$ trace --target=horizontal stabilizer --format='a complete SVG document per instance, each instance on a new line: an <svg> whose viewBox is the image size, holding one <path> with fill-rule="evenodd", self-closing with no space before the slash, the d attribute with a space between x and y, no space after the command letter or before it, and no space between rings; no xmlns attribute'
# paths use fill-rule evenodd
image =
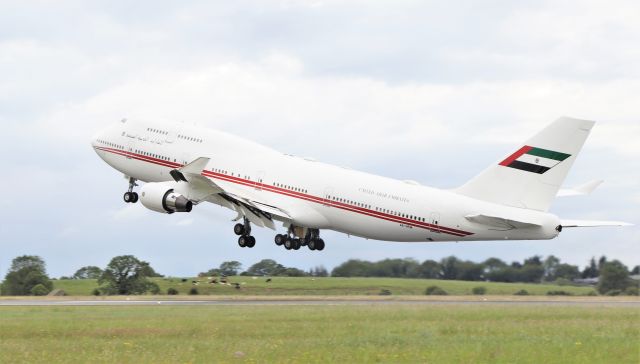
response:
<svg viewBox="0 0 640 364"><path fill-rule="evenodd" d="M606 221L584 220L561 220L561 225L563 228L584 227L595 227L618 226L633 226L633 224L625 222L615 221Z"/></svg>
<svg viewBox="0 0 640 364"><path fill-rule="evenodd" d="M542 225L531 222L521 221L515 220L512 218L508 218L496 216L492 216L483 214L473 214L471 215L466 215L465 218L470 221L480 224L485 225L503 230L509 230L521 228L538 227Z"/></svg>
<svg viewBox="0 0 640 364"><path fill-rule="evenodd" d="M560 189L557 194L557 197L576 196L589 194L595 190L598 186L604 182L603 180L593 180L588 182L587 182L576 187L567 189Z"/></svg>

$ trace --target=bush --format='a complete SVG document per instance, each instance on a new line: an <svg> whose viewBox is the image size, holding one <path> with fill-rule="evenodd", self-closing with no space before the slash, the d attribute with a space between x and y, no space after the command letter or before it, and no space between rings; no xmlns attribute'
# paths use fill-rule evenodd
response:
<svg viewBox="0 0 640 364"><path fill-rule="evenodd" d="M573 285L573 283L571 280L564 278L558 278L555 282L556 285L563 286Z"/></svg>
<svg viewBox="0 0 640 364"><path fill-rule="evenodd" d="M475 295L484 295L486 292L486 288L481 286L477 287L475 287L472 289L472 293Z"/></svg>
<svg viewBox="0 0 640 364"><path fill-rule="evenodd" d="M386 289L381 289L381 290L378 295L392 295L392 292L390 290Z"/></svg>
<svg viewBox="0 0 640 364"><path fill-rule="evenodd" d="M572 294L572 293L562 290L551 290L553 291L548 291L547 294L549 296L571 296Z"/></svg>
<svg viewBox="0 0 640 364"><path fill-rule="evenodd" d="M94 288L92 292L92 295L96 296L100 296L101 293L99 289L98 288Z"/></svg>
<svg viewBox="0 0 640 364"><path fill-rule="evenodd" d="M518 295L523 296L529 295L528 291L523 289L520 290L514 293L514 295Z"/></svg>
<svg viewBox="0 0 640 364"><path fill-rule="evenodd" d="M606 292L606 295L609 296L617 296L621 295L623 291L618 289L614 289Z"/></svg>
<svg viewBox="0 0 640 364"><path fill-rule="evenodd" d="M441 288L437 286L430 286L426 288L425 293L427 295L447 295L447 292Z"/></svg>
<svg viewBox="0 0 640 364"><path fill-rule="evenodd" d="M167 295L177 295L179 294L178 290L177 290L174 288L168 288L167 291Z"/></svg>
<svg viewBox="0 0 640 364"><path fill-rule="evenodd" d="M31 290L31 294L35 296L44 296L48 294L49 292L49 290L42 284L36 284Z"/></svg>
<svg viewBox="0 0 640 364"><path fill-rule="evenodd" d="M192 287L189 291L189 295L198 295L199 293L197 288L196 287Z"/></svg>
<svg viewBox="0 0 640 364"><path fill-rule="evenodd" d="M586 295L587 296L596 296L599 294L596 291L592 290L593 291L589 291Z"/></svg>
<svg viewBox="0 0 640 364"><path fill-rule="evenodd" d="M632 286L630 286L626 288L624 292L625 295L634 296L639 296L640 294L640 290L638 287Z"/></svg>

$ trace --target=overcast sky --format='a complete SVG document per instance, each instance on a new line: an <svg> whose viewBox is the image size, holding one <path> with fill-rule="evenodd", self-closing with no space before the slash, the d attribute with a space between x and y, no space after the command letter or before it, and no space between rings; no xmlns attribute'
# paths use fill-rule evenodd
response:
<svg viewBox="0 0 640 364"><path fill-rule="evenodd" d="M526 242L396 243L369 241L323 230L327 248L322 252L288 251L274 245L272 230L254 229L258 243L254 249L239 249L230 221L236 214L215 206L200 206L188 215L161 215L121 201L127 182L97 157L88 143L95 132L124 117L160 118L203 125L233 133L286 152L401 179L411 179L443 189L459 186L490 164L516 150L526 138L563 114L598 121L567 179L568 186L602 178L606 182L590 196L557 199L551 211L565 218L624 220L640 225L640 4L636 1L559 1L537 2L499 1L163 1L0 1L0 121L4 136L0 149L4 170L0 203L0 275L5 273L13 257L24 254L42 255L52 276L69 275L83 265L105 266L113 255L131 254L148 261L163 275L192 275L228 260L239 260L247 267L264 257L304 269L322 264L329 269L350 258L373 260L388 258L438 259L451 255L480 262L491 255L510 262L534 255L555 255L567 262L584 266L591 256L607 255L632 266L640 263L640 228L567 229L555 240Z"/></svg>

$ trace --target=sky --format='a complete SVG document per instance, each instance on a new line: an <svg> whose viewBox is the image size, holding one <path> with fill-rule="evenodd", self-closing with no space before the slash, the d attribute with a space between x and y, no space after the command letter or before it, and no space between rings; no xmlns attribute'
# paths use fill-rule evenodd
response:
<svg viewBox="0 0 640 364"><path fill-rule="evenodd" d="M493 256L509 262L536 255L555 255L563 261L583 267L593 255L618 259L630 267L640 263L640 32L638 1L288 1L0 1L0 124L3 130L0 157L5 167L0 200L0 275L5 273L14 257L28 253L43 256L51 276L71 275L84 265L105 266L112 257L128 253L147 261L160 273L179 276L194 275L229 260L240 260L246 268L265 257L302 270L321 265L330 269L349 259L378 260L388 258L440 259L450 255L479 262ZM598 121L564 184L573 186L598 178L606 182L590 195L556 200L550 211L563 218L617 220L635 223L635 227L565 230L558 238L547 241L440 243L396 243L372 241L323 230L324 252L288 251L273 244L273 230L253 229L258 243L254 249L239 249L232 231L234 213L217 206L199 205L190 215L162 215L121 201L128 182L98 158L90 146L91 135L125 117L181 121L223 130L285 152L400 179L410 179L439 188L455 188L517 148L525 139L562 115Z"/></svg>

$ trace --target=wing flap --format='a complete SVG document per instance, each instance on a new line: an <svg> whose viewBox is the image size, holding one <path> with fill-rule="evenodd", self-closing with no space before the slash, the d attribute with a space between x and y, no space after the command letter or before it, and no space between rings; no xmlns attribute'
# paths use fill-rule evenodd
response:
<svg viewBox="0 0 640 364"><path fill-rule="evenodd" d="M491 227L495 229L502 230L510 230L522 228L540 227L541 225L533 222L514 220L516 219L498 216L494 216L483 214L471 214L465 216L466 220Z"/></svg>

